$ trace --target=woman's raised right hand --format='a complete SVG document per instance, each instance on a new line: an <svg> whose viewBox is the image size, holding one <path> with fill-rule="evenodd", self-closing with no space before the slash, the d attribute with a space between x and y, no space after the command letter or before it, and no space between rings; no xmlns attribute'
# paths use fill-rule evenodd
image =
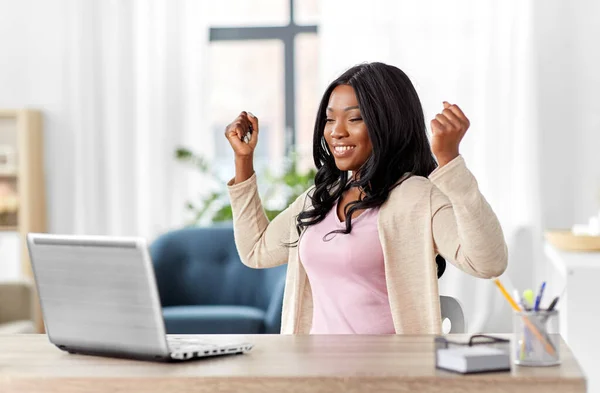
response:
<svg viewBox="0 0 600 393"><path fill-rule="evenodd" d="M243 111L235 120L226 127L225 136L231 145L236 157L241 158L252 158L256 147L258 140L259 127L258 120L253 114Z"/></svg>

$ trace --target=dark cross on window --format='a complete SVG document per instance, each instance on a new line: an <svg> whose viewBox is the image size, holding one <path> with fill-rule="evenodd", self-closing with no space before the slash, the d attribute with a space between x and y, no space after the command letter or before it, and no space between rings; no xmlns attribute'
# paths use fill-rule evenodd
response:
<svg viewBox="0 0 600 393"><path fill-rule="evenodd" d="M317 33L317 25L297 25L294 20L294 0L289 0L289 23L285 26L230 27L214 27L210 28L210 41L268 40L279 39L283 41L284 46L285 78L284 84L285 98L285 124L287 133L285 137L285 142L286 154L289 154L295 146L296 125L295 120L295 47L294 40L296 35L304 33Z"/></svg>

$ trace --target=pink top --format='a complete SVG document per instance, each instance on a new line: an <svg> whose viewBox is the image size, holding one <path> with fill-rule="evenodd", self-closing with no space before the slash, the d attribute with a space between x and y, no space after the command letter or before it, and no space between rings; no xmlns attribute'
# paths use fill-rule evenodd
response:
<svg viewBox="0 0 600 393"><path fill-rule="evenodd" d="M387 291L384 267L384 258L379 238L377 222L378 209L368 209L352 220L352 230L350 234L329 234L326 241L322 240L330 231L344 228L345 223L340 221L337 214L337 206L334 206L323 221L306 229L302 236L299 246L299 255L308 277L311 286L313 298L313 314L311 334L395 334Z"/></svg>

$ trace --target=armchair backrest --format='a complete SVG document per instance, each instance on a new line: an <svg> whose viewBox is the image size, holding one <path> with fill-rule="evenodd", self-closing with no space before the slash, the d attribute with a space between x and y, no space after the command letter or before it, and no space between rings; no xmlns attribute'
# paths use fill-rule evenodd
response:
<svg viewBox="0 0 600 393"><path fill-rule="evenodd" d="M285 278L285 266L272 269L251 269L241 263L235 244L232 226L216 226L214 227L198 227L175 230L159 236L149 247L154 266L157 284L163 306L188 305L242 305L256 307L267 310L272 301L278 290Z"/></svg>
<svg viewBox="0 0 600 393"><path fill-rule="evenodd" d="M34 321L33 285L30 281L12 280L10 281L0 281L0 324L10 322L27 320Z"/></svg>

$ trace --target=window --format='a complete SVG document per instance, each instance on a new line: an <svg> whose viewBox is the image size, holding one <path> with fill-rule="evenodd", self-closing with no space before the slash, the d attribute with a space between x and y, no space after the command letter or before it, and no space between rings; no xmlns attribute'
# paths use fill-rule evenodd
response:
<svg viewBox="0 0 600 393"><path fill-rule="evenodd" d="M232 176L234 160L233 151L224 136L225 127L243 110L250 111L260 118L260 134L255 157L256 170L260 172L269 162L278 165L284 154L284 134L280 131L285 129L283 95L284 97L283 74L283 43L278 40L266 40L264 41L225 41L212 44L209 50L210 58L209 70L211 77L209 83L209 100L210 128L214 134L215 148L213 163L221 178L226 179Z"/></svg>
<svg viewBox="0 0 600 393"><path fill-rule="evenodd" d="M319 0L300 0L295 2L293 6L294 12L294 22L301 25L317 25L319 17Z"/></svg>
<svg viewBox="0 0 600 393"><path fill-rule="evenodd" d="M284 158L292 152L300 153L302 166L306 168L313 161L306 158L312 155L312 132L319 94L317 87L317 25L297 24L295 17L296 13L301 21L316 21L318 0L303 0L295 4L294 0L258 0L250 2L228 0L223 2L215 2L210 33L210 88L209 99L211 131L215 133L215 163L227 178L233 173L233 154L223 134L225 127L243 110L250 110L259 117L261 133L256 155L257 172L267 165L272 169L280 168Z"/></svg>
<svg viewBox="0 0 600 393"><path fill-rule="evenodd" d="M296 66L296 95L295 99L296 119L296 143L295 150L298 155L300 170L306 170L314 166L312 155L313 132L319 102L323 93L319 88L319 84L317 68L318 56L318 36L315 34L299 34L296 38L296 51L297 55L295 60Z"/></svg>
<svg viewBox="0 0 600 393"><path fill-rule="evenodd" d="M206 9L210 16L210 19L213 26L230 26L237 27L260 26L283 26L289 24L289 0L216 0L207 2ZM301 3L305 0L300 0Z"/></svg>

